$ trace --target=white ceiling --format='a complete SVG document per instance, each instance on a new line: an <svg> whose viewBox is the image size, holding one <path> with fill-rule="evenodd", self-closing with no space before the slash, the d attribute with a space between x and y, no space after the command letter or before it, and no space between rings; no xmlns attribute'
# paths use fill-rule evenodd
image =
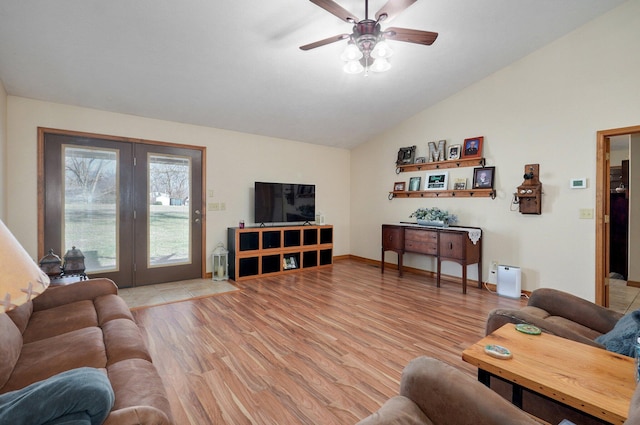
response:
<svg viewBox="0 0 640 425"><path fill-rule="evenodd" d="M368 76L343 74L340 58L346 40L305 52L297 47L334 35L351 32L351 26L307 0L54 0L1 0L0 5L0 77L8 94L60 103L345 148L352 148L613 8L624 0L419 0L387 25L439 32L439 37L431 47L391 41L394 52L391 71ZM336 0L343 7L363 20L365 0ZM369 6L370 18L387 0L371 0Z"/></svg>

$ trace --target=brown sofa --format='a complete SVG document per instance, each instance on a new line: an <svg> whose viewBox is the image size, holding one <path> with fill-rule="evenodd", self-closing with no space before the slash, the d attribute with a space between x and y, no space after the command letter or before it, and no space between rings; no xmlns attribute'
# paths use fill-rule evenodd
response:
<svg viewBox="0 0 640 425"><path fill-rule="evenodd" d="M21 388L67 370L85 366L104 370L109 378L115 394L115 403L105 425L124 424L128 425L141 424L163 425L172 423L169 404L161 379L154 366L139 329L123 299L118 296L116 284L107 279L94 279L65 286L48 288L41 296L0 317L0 394Z"/></svg>
<svg viewBox="0 0 640 425"><path fill-rule="evenodd" d="M527 323L535 325L545 332L586 344L597 346L603 348L603 346L594 341L598 337L611 331L624 314L619 313L565 292L549 288L541 288L533 291L527 305L520 309L496 309L490 312L486 325L486 334L490 333L507 323Z"/></svg>
<svg viewBox="0 0 640 425"><path fill-rule="evenodd" d="M410 362L405 368L402 375L399 395L390 399L376 412L359 422L358 425L538 425L542 422L519 409L479 382L464 374L460 371L436 359L425 357L418 357ZM629 416L623 425L640 425L640 388L635 391L629 410ZM549 422L555 425L561 421ZM580 425L585 422L574 422Z"/></svg>
<svg viewBox="0 0 640 425"><path fill-rule="evenodd" d="M589 345L606 348L594 340L612 330L624 315L571 294L551 288L541 288L533 291L527 305L520 309L496 309L490 312L486 325L486 335L508 323L527 323L539 327L542 331ZM558 423L561 419L566 418L578 424L590 425L607 423L586 415L526 390L523 390L523 409L552 423ZM512 391L512 385L492 376L491 381L491 388L506 398L510 398Z"/></svg>

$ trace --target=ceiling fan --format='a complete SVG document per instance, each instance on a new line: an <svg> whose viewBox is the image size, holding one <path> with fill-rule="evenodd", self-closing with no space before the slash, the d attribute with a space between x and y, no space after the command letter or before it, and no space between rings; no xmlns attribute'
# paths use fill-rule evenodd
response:
<svg viewBox="0 0 640 425"><path fill-rule="evenodd" d="M389 21L418 0L389 0L375 15L375 20L368 18L368 0L365 0L365 19L361 20L332 0L309 0L313 3L348 23L353 24L352 34L347 33L334 36L308 44L299 47L303 50L310 50L328 44L347 39L349 40L347 48L341 57L347 62L344 69L349 73L358 73L364 70L384 71L390 68L388 60L392 52L384 42L386 39L426 45L432 45L439 33L426 31L395 27L390 27L384 30L381 29L381 23Z"/></svg>

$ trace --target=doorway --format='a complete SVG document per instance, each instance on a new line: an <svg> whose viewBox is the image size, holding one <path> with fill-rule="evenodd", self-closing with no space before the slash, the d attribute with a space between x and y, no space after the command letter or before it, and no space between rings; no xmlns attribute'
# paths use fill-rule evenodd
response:
<svg viewBox="0 0 640 425"><path fill-rule="evenodd" d="M612 231L612 202L611 191L616 189L611 182L611 140L620 136L629 136L630 140L638 144L637 139L640 134L640 126L599 131L597 135L597 159L596 182L596 303L608 307L610 303L610 278L612 259L611 255ZM632 229L631 213L629 217L629 226L628 241L634 240L634 233ZM614 241L617 235L613 235Z"/></svg>
<svg viewBox="0 0 640 425"><path fill-rule="evenodd" d="M91 277L104 277L113 279L121 288L204 277L204 259L203 168L204 148L49 129L39 129L39 252L42 256L46 250L52 249L61 256L75 245L85 256L86 273Z"/></svg>

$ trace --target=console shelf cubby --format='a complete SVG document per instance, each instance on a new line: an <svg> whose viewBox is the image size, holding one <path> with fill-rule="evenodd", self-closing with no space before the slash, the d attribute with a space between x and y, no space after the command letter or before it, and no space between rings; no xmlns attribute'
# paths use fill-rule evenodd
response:
<svg viewBox="0 0 640 425"><path fill-rule="evenodd" d="M333 225L307 225L305 226L288 226L276 227L228 228L229 266L229 278L238 281L259 277L294 272L331 266L333 262Z"/></svg>

